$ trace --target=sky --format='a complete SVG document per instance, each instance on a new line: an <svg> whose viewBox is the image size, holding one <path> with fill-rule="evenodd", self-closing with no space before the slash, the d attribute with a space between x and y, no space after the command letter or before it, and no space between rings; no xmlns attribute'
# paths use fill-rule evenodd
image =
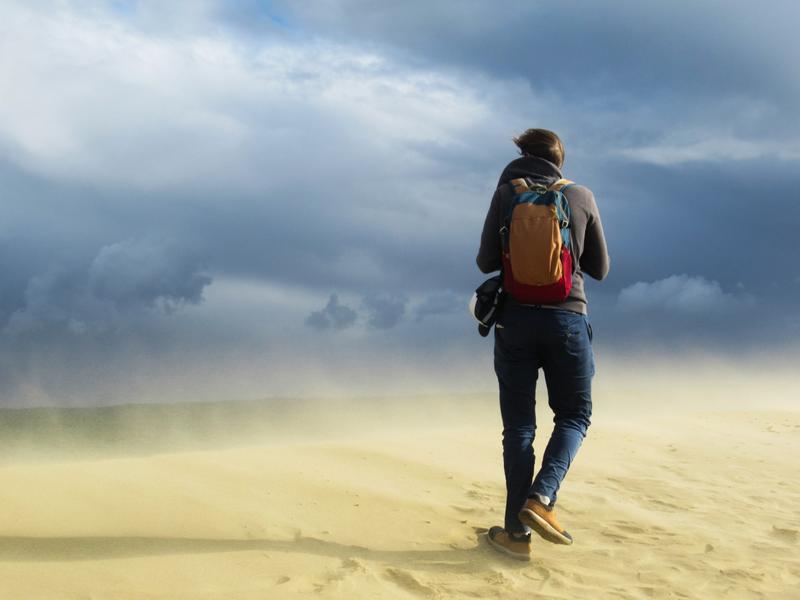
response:
<svg viewBox="0 0 800 600"><path fill-rule="evenodd" d="M602 217L612 262L607 280L586 283L598 362L628 368L665 360L794 361L800 329L800 273L797 236L800 225L800 37L800 4L794 1L532 2L214 1L7 1L0 6L0 405L87 404L314 395L492 390L491 340L478 336L465 304L484 277L474 264L483 221L500 171L518 155L510 139L529 127L549 127L561 136L566 147L565 176L593 189Z"/></svg>

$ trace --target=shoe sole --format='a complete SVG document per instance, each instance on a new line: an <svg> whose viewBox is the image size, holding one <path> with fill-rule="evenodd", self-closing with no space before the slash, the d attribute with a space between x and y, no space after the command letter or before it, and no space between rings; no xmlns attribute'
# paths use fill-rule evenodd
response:
<svg viewBox="0 0 800 600"><path fill-rule="evenodd" d="M531 561L531 554L522 554L513 552L504 546L496 542L490 537L487 534L486 538L489 544L495 549L516 560L525 561Z"/></svg>
<svg viewBox="0 0 800 600"><path fill-rule="evenodd" d="M572 545L573 541L569 538L560 533L541 517L529 509L523 509L518 515L521 522L531 528L544 539L552 543L567 545Z"/></svg>

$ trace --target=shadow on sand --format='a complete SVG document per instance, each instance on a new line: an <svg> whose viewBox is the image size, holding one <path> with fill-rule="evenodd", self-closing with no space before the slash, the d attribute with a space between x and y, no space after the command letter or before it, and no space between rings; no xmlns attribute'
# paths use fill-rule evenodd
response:
<svg viewBox="0 0 800 600"><path fill-rule="evenodd" d="M141 537L26 537L0 536L0 561L73 561L111 559L164 555L262 551L309 554L342 559L355 558L386 563L400 564L407 568L422 570L473 573L489 563L500 561L507 567L520 566L527 564L506 559L498 555L486 544L484 531L476 528L476 545L470 548L457 548L437 550L380 550L328 541L299 535L293 540L252 539L248 540Z"/></svg>

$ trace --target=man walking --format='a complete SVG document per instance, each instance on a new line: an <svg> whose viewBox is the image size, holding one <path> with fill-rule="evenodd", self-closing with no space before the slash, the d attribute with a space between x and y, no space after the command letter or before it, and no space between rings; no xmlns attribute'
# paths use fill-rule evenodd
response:
<svg viewBox="0 0 800 600"><path fill-rule="evenodd" d="M557 134L545 129L529 129L514 140L522 156L511 162L502 173L485 221L476 263L484 274L503 269L506 297L495 324L494 365L499 384L499 397L503 428L503 456L507 494L504 527L491 527L487 538L493 547L516 559L530 560L531 529L551 543L572 544L572 537L557 520L555 507L558 491L590 425L592 408L591 385L594 369L591 326L587 317L587 300L584 290L583 274L602 280L609 271L609 258L598 208L591 190L563 179L564 147ZM539 368L544 374L555 425L537 475L534 479L535 391ZM552 249L548 268L560 279L550 286L531 285L541 268L521 261L535 262L539 247ZM526 209L543 197L557 199L559 206L538 207L534 218L515 219L522 192L528 192ZM549 230L539 225L542 218L553 215L556 238L541 242ZM535 278L519 284L522 276ZM548 292L536 297L537 289ZM547 290L562 290L554 295Z"/></svg>

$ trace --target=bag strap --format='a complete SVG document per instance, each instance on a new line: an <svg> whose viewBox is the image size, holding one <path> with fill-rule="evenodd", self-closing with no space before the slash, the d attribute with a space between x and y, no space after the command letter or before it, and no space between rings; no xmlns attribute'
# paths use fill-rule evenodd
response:
<svg viewBox="0 0 800 600"><path fill-rule="evenodd" d="M522 177L509 181L511 195L503 217L499 231L503 250L506 251L508 246L508 237L511 214L512 214L516 197L530 191L530 182Z"/></svg>
<svg viewBox="0 0 800 600"><path fill-rule="evenodd" d="M522 178L518 178L510 181L511 188L514 195L520 195L530 190L530 184L526 179Z"/></svg>
<svg viewBox="0 0 800 600"><path fill-rule="evenodd" d="M574 182L570 180L562 178L553 183L548 189L552 191L562 191L567 187L574 184Z"/></svg>
<svg viewBox="0 0 800 600"><path fill-rule="evenodd" d="M574 182L570 180L561 178L554 183L548 188L551 191L560 192L560 197L556 207L559 211L559 218L562 230L569 228L571 221L571 208L564 193L566 188L574 184Z"/></svg>

